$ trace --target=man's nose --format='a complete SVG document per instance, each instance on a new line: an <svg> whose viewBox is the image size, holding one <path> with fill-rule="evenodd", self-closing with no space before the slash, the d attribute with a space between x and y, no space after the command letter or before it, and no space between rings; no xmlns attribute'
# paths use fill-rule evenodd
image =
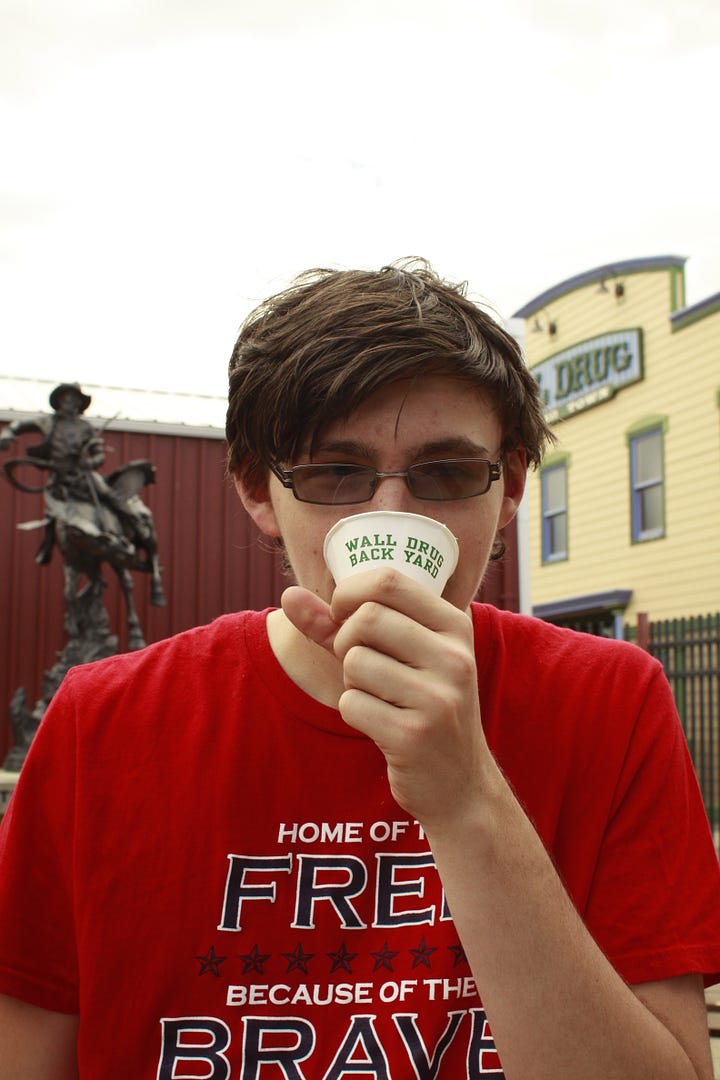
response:
<svg viewBox="0 0 720 1080"><path fill-rule="evenodd" d="M406 480L403 476L385 476L379 478L377 487L371 502L372 509L381 510L396 510L410 512L416 512L417 501L410 492Z"/></svg>

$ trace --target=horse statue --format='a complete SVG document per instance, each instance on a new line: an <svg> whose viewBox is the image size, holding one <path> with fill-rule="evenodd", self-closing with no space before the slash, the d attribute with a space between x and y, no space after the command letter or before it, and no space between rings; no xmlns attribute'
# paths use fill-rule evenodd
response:
<svg viewBox="0 0 720 1080"><path fill-rule="evenodd" d="M102 571L103 563L108 564L117 575L126 606L129 650L143 648L146 644L133 599L133 581L130 570L151 574L151 604L162 607L165 603L158 553L157 537L151 512L137 493L144 485L155 482L155 467L147 460L131 461L104 478L118 506L102 502L96 492L95 481L86 476L86 492L76 493L70 500L55 483L34 487L24 482L15 472L24 466L37 467L37 462L27 458L16 458L3 464L6 477L16 488L28 492L43 491L46 510L45 519L19 524L20 529L46 528L36 560L40 565L50 562L53 546L57 548L64 562L66 612L65 629L71 638L81 636L83 629L82 608L88 608L87 594L101 598L105 587Z"/></svg>
<svg viewBox="0 0 720 1080"><path fill-rule="evenodd" d="M153 515L138 493L146 485L155 481L155 466L148 460L131 461L106 476L97 471L106 459L102 433L81 416L92 400L76 383L62 383L49 396L54 413L13 422L0 431L0 449L5 450L18 435L30 431L40 432L44 441L28 449L25 455L4 462L4 473L9 482L22 492L43 492L45 517L18 525L22 529L45 528L35 561L40 565L48 564L56 547L61 554L64 568L65 629L69 639L55 666L45 673L43 696L31 714L25 707L23 690L15 693L10 709L17 747L25 752L52 695L70 666L116 653L119 638L111 633L103 596L106 585L102 572L103 564L110 566L117 576L125 603L129 650L140 649L146 644L134 602L132 570L151 575L150 603L159 607L165 604ZM42 482L33 481L38 470L47 473Z"/></svg>

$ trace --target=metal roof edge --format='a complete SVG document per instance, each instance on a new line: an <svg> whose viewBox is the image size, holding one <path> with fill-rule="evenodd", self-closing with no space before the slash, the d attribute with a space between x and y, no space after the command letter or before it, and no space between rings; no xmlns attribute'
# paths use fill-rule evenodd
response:
<svg viewBox="0 0 720 1080"><path fill-rule="evenodd" d="M513 318L528 318L551 302L577 289L590 284L628 274L684 267L686 260L685 256L666 255L631 259L603 265L571 277L553 286L537 296L513 314Z"/></svg>
<svg viewBox="0 0 720 1080"><path fill-rule="evenodd" d="M177 436L197 438L212 438L221 441L225 439L225 430L219 427L201 426L159 421L137 420L120 417L114 418L108 423L106 417L89 414L85 414L86 419L100 426L107 424L104 430L110 433L117 431ZM5 423L17 420L33 419L38 413L24 411L4 409L0 408L0 422Z"/></svg>
<svg viewBox="0 0 720 1080"><path fill-rule="evenodd" d="M563 600L553 601L532 606L532 612L533 616L544 619L568 615L582 614L620 608L625 609L630 601L632 594L632 590L622 589L615 589L601 592L586 594L568 598Z"/></svg>
<svg viewBox="0 0 720 1080"><path fill-rule="evenodd" d="M117 430L160 432L173 435L224 438L227 398L217 395L92 384L82 383L83 390L92 400L84 415L95 426ZM13 419L27 419L41 414L52 415L47 403L58 380L43 378L1 374L0 379L0 412L10 414Z"/></svg>

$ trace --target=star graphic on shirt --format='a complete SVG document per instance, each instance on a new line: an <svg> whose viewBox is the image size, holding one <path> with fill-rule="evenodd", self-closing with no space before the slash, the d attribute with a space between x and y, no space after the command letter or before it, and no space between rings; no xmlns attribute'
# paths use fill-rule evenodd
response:
<svg viewBox="0 0 720 1080"><path fill-rule="evenodd" d="M358 954L352 954L348 952L344 943L342 943L337 951L326 954L332 960L331 973L336 971L339 967L350 974L352 973L351 964L352 960L356 959Z"/></svg>
<svg viewBox="0 0 720 1080"><path fill-rule="evenodd" d="M214 946L210 946L207 955L203 956L196 956L196 960L200 963L199 975L203 975L209 973L218 978L220 974L219 968L221 963L225 961L227 957L220 957L215 954Z"/></svg>
<svg viewBox="0 0 720 1080"><path fill-rule="evenodd" d="M434 947L428 947L423 936L419 947L408 951L413 955L412 969L414 969L421 964L429 968L431 967L430 960L430 956L437 949Z"/></svg>
<svg viewBox="0 0 720 1080"><path fill-rule="evenodd" d="M294 952L281 954L288 960L287 974L296 969L300 971L304 974L308 974L307 964L313 958L314 954L305 954L299 942Z"/></svg>
<svg viewBox="0 0 720 1080"><path fill-rule="evenodd" d="M451 945L447 947L454 955L453 967L457 966L461 963L467 960L465 952L461 944Z"/></svg>
<svg viewBox="0 0 720 1080"><path fill-rule="evenodd" d="M391 972L393 971L392 960L398 955L398 951L393 951L389 949L387 940L382 949L378 951L371 951L371 956L375 957L375 964L373 970L375 973L381 966Z"/></svg>
<svg viewBox="0 0 720 1080"><path fill-rule="evenodd" d="M256 943L248 954L240 954L239 957L243 962L243 976L251 971L264 975L264 964L269 958L270 954L260 954L259 949Z"/></svg>

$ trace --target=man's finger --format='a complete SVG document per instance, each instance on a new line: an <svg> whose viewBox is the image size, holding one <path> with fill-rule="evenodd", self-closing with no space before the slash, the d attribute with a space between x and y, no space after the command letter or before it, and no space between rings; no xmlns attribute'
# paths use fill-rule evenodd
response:
<svg viewBox="0 0 720 1080"><path fill-rule="evenodd" d="M329 606L319 597L312 592L299 586L291 586L282 593L281 604L284 613L290 622L306 637L332 653L339 626L332 617Z"/></svg>

